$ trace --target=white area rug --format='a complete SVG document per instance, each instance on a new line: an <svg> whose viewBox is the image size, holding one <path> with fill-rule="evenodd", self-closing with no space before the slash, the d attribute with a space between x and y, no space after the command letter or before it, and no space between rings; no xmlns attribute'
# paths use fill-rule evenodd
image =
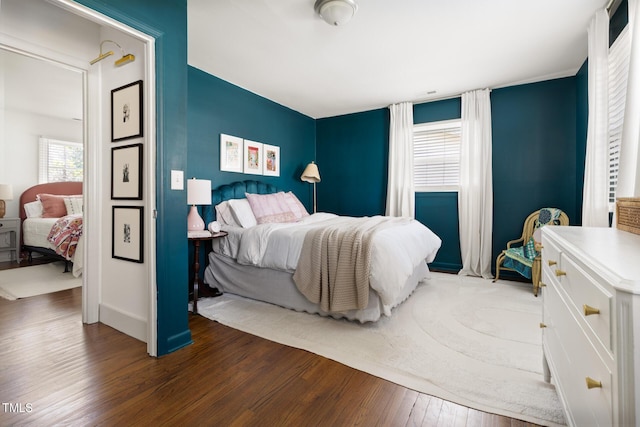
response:
<svg viewBox="0 0 640 427"><path fill-rule="evenodd" d="M411 389L477 409L544 425L565 424L562 408L554 387L543 381L540 321L541 317L541 298L534 298L530 286L500 281L496 283L487 280L433 272L431 278L419 286L410 298L393 311L391 318L383 318L376 323L362 324L301 313L229 294L203 300L198 304L199 314L223 324L282 344L307 350Z"/></svg>
<svg viewBox="0 0 640 427"><path fill-rule="evenodd" d="M75 278L71 272L64 273L64 263L58 262L53 263L10 269L0 271L0 297L11 300L45 294L82 286L82 278Z"/></svg>

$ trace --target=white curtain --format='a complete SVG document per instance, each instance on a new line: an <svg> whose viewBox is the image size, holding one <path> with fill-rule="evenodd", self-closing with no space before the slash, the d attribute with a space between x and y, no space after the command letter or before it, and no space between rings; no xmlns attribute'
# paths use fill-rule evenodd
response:
<svg viewBox="0 0 640 427"><path fill-rule="evenodd" d="M389 105L390 113L389 152L386 215L393 216L415 217L415 191L413 179L413 104L409 102Z"/></svg>
<svg viewBox="0 0 640 427"><path fill-rule="evenodd" d="M462 268L458 274L463 275L480 276L491 279L493 202L492 175L492 141L490 91L485 89L463 93L462 98L462 112L460 172L460 189L458 194L460 243L462 259Z"/></svg>
<svg viewBox="0 0 640 427"><path fill-rule="evenodd" d="M639 171L640 153L639 145L640 141L640 30L640 0L629 0L629 22L631 34L631 42L629 62L629 71L623 129L621 145L618 181L616 192L617 197L640 197L640 175Z"/></svg>
<svg viewBox="0 0 640 427"><path fill-rule="evenodd" d="M608 78L609 18L605 9L597 11L589 26L588 33L588 99L589 109L583 197L582 220L582 226L608 227L609 223L608 192L608 132L609 124L608 101Z"/></svg>

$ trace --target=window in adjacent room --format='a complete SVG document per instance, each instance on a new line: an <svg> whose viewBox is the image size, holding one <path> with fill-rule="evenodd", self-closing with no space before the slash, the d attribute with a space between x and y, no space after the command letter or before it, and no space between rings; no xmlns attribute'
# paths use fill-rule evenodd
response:
<svg viewBox="0 0 640 427"><path fill-rule="evenodd" d="M413 145L414 157L414 184L416 192L449 191L458 191L459 185L460 163L461 129L461 119L418 124L414 125Z"/></svg>
<svg viewBox="0 0 640 427"><path fill-rule="evenodd" d="M83 181L83 144L74 142L63 141L46 138L39 138L39 183L70 181Z"/></svg>
<svg viewBox="0 0 640 427"><path fill-rule="evenodd" d="M629 63L630 42L629 27L627 26L620 34L610 48L609 55L609 152L608 157L609 171L608 176L609 198L609 209L611 213L615 207L616 191L618 176L619 159L624 117Z"/></svg>

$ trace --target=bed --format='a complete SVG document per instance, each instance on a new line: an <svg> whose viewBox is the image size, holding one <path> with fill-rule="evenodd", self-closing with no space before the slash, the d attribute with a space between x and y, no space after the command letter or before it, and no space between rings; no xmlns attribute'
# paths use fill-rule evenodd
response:
<svg viewBox="0 0 640 427"><path fill-rule="evenodd" d="M36 185L25 190L20 197L19 213L21 221L21 235L22 249L28 253L29 262L31 263L33 252L65 260L65 273L72 265L72 272L75 277L79 277L82 273L82 247L83 243L82 234L82 182L57 182Z"/></svg>
<svg viewBox="0 0 640 427"><path fill-rule="evenodd" d="M309 215L304 207L291 192L279 191L275 186L255 181L244 181L222 186L212 191L212 206L204 211L205 223L217 220L228 234L225 238L214 239L204 276L205 283L222 291L300 311L364 322L376 321L383 316L390 316L392 309L408 298L420 282L429 276L428 263L433 261L441 245L441 239L419 222L408 218L374 217L360 218L342 217L329 213L316 213ZM338 290L327 276L347 283L347 292ZM338 253L352 259L353 267L346 269L343 261L336 260ZM274 204L260 207L258 203L268 199ZM351 236L337 241L332 239L339 235ZM360 233L363 224L372 231Z"/></svg>

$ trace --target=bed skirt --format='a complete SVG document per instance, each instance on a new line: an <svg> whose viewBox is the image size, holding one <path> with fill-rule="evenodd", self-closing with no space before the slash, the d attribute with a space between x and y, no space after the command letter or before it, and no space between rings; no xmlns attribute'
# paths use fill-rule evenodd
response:
<svg viewBox="0 0 640 427"><path fill-rule="evenodd" d="M216 287L222 291L296 310L320 315L359 321L363 323L378 320L384 312L380 299L375 291L369 291L369 302L366 308L361 310L354 310L338 313L329 313L320 309L319 305L311 302L298 290L292 278L293 274L285 271L238 264L234 259L214 252L209 252L209 263L204 273L204 282L212 287ZM420 281L428 277L429 271L424 261L418 265L393 304L392 308L406 300L415 289Z"/></svg>

